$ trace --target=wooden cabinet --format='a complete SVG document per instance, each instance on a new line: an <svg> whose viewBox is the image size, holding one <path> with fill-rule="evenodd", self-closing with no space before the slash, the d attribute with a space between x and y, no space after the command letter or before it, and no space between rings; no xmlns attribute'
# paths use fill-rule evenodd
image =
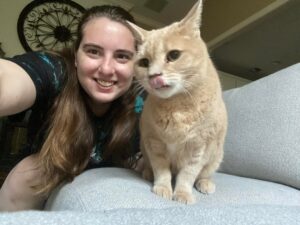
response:
<svg viewBox="0 0 300 225"><path fill-rule="evenodd" d="M5 178L8 173L12 168L21 158L20 150L25 146L27 139L27 131L26 122L22 121L14 120L9 120L5 117L0 119L0 184L2 184Z"/></svg>

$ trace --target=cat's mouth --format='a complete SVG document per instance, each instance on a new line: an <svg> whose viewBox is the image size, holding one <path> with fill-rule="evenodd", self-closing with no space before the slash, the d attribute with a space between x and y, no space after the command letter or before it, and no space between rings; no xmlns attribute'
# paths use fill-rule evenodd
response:
<svg viewBox="0 0 300 225"><path fill-rule="evenodd" d="M161 75L154 75L156 76L151 76L149 79L149 83L151 88L156 89L165 89L170 87L170 85L165 81Z"/></svg>

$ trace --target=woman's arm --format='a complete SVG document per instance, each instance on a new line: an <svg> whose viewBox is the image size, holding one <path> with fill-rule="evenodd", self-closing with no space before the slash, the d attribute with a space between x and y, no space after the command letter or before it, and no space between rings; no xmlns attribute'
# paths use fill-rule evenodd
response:
<svg viewBox="0 0 300 225"><path fill-rule="evenodd" d="M22 111L29 108L34 104L36 97L36 89L32 80L28 74L18 65L13 62L4 59L0 59L0 116L11 115Z"/></svg>

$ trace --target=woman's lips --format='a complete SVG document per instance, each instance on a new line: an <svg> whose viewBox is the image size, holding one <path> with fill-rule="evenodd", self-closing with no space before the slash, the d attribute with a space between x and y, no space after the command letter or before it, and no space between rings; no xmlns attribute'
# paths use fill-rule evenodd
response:
<svg viewBox="0 0 300 225"><path fill-rule="evenodd" d="M96 82L101 85L101 86L105 88L109 88L113 86L116 82L112 81L108 81L96 79Z"/></svg>

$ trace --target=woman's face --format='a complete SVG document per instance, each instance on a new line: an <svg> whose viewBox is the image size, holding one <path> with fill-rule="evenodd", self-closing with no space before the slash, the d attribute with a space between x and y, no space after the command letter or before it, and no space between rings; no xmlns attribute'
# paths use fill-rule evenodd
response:
<svg viewBox="0 0 300 225"><path fill-rule="evenodd" d="M91 99L92 107L100 106L104 103L109 103L118 98L128 90L131 84L133 76L133 59L135 52L135 44L133 35L127 27L120 23L102 17L93 19L86 24L83 33L83 37L76 55L75 63L77 68L77 73L80 84Z"/></svg>

